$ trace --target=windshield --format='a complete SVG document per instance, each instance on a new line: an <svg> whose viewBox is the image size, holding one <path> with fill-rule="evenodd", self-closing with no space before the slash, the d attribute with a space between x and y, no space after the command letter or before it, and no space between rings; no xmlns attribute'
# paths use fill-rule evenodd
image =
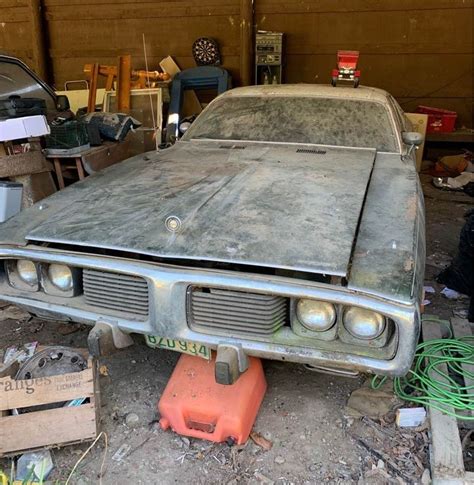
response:
<svg viewBox="0 0 474 485"><path fill-rule="evenodd" d="M391 124L388 111L382 104L373 101L336 98L260 96L237 96L217 99L200 115L186 133L182 140L197 139L239 140L256 141L302 143L355 147L374 148L380 151L397 152L397 139Z"/></svg>

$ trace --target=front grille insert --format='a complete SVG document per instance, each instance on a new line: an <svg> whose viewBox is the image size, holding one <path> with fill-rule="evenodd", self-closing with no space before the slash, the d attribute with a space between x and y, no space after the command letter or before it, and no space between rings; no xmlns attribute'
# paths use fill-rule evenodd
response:
<svg viewBox="0 0 474 485"><path fill-rule="evenodd" d="M85 300L89 305L114 311L126 317L131 317L145 320L149 312L149 294L148 285L145 279L137 276L109 272L89 269L83 269L83 288Z"/></svg>
<svg viewBox="0 0 474 485"><path fill-rule="evenodd" d="M199 288L193 287L188 292L188 323L193 330L205 333L216 333L232 335L260 335L265 336L273 334L287 322L288 314L288 299L284 297L212 288Z"/></svg>

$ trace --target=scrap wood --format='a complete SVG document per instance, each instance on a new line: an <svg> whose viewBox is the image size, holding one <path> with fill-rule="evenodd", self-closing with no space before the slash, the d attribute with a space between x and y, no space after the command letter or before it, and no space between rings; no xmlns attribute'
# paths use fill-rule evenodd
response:
<svg viewBox="0 0 474 485"><path fill-rule="evenodd" d="M391 426L389 422L382 418L380 420L380 425L378 425L371 419L367 417L363 417L361 421L362 423L371 427L374 432L380 436L380 439L392 439L395 437L395 433Z"/></svg>
<svg viewBox="0 0 474 485"><path fill-rule="evenodd" d="M130 456L138 450L142 448L153 436L153 434L151 434L143 440L137 445L133 448L130 449L128 453L128 457Z"/></svg>
<svg viewBox="0 0 474 485"><path fill-rule="evenodd" d="M429 414L431 430L431 474L434 481L457 479L463 476L465 472L460 436L455 413L449 401L441 408L436 401L431 401L429 408ZM422 324L423 343L435 342L426 359L438 359L438 366L430 369L427 376L432 379L430 389L433 384L439 382L437 393L446 389L446 384L453 380L448 374L447 366L438 343L450 340L442 338L446 327L443 320L437 319L429 319L424 318ZM433 399L437 397L436 393L432 395Z"/></svg>
<svg viewBox="0 0 474 485"><path fill-rule="evenodd" d="M13 305L7 307L0 310L0 321L9 320L15 320L19 321L24 320L28 320L31 318L30 314Z"/></svg>
<svg viewBox="0 0 474 485"><path fill-rule="evenodd" d="M62 323L58 326L57 330L61 335L65 336L74 333L78 331L82 328L82 324L78 323Z"/></svg>
<svg viewBox="0 0 474 485"><path fill-rule="evenodd" d="M386 415L402 403L393 392L393 386L390 380L386 380L381 387L375 389L370 386L370 380L367 380L362 387L354 390L350 396L345 409L345 414L354 417L368 416L372 418L379 418Z"/></svg>
<svg viewBox="0 0 474 485"><path fill-rule="evenodd" d="M261 435L260 433L252 431L250 434L250 437L255 444L256 444L265 450L268 451L272 448L273 444L272 442Z"/></svg>
<svg viewBox="0 0 474 485"><path fill-rule="evenodd" d="M387 463L387 467L391 469L401 477L411 483L419 479L425 467L424 462L428 462L427 451L429 442L425 432L416 428L410 431L400 430L394 423L388 424L384 419L380 419L380 425L369 418L363 418L362 420L355 423L349 430L350 435L360 444L369 451L377 458L383 460Z"/></svg>
<svg viewBox="0 0 474 485"><path fill-rule="evenodd" d="M374 448L372 446L368 441L363 438L359 437L354 437L354 439L377 458L383 460L389 469L405 480L409 483L413 483L413 476L409 475L394 462L389 455L382 451Z"/></svg>

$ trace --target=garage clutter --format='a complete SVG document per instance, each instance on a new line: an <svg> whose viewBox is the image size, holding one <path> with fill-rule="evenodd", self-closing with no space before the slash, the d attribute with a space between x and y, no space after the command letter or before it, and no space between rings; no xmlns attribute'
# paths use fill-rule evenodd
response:
<svg viewBox="0 0 474 485"><path fill-rule="evenodd" d="M83 67L82 89L70 89L77 81L66 82L62 93L53 91L19 60L6 60L30 78L29 97L0 90L0 224L51 194L126 159L148 151L167 149L183 136L209 100L233 87L231 74L223 68L219 44L210 37L199 37L191 48L197 67L182 70L171 56L149 67L143 34L144 65L134 69L131 54L119 55L114 63L87 62ZM35 341L7 348L0 352L0 458L11 458L9 475L0 471L0 485L43 484L56 468L51 449L86 443L87 447L70 471L64 485L68 485L79 464L100 439L104 440L100 472L96 474L102 484L104 462L109 457L117 464L148 442L149 436L133 449L127 440L141 418L135 410L122 415L127 437L109 451L107 435L101 429L100 374L108 376L106 366L102 371L97 358L107 353L97 344L97 353L93 349L94 329L89 335L89 350L61 345L41 345ZM376 483L392 483L389 472L405 483L430 483L428 468L431 453L434 469L443 469L431 447L439 446L441 430L451 418L451 429L457 429L457 421L473 422L472 383L473 338L458 321L443 321L431 316L420 317L416 306L416 323L424 329L416 347L415 364L406 377L373 377L351 392L339 427L378 461L364 476ZM215 339L211 346L191 352L186 341L167 339L167 345L160 345L162 338L146 335L149 347L176 350L182 353L153 410L158 419L147 420L148 432L166 431L190 448L190 438L244 448L250 442L268 452L274 443L253 429L268 386L261 360L243 354ZM114 311L127 296L142 312L148 327L125 326L127 345L134 343L128 332L150 332L155 314L148 314L150 281L113 268L109 273L99 263L96 273L106 273L102 280L88 273L97 306L104 302L104 288L113 287L107 309ZM424 144L412 142L410 150L419 148L415 169L429 175L429 188L474 195L474 155L470 152L440 156L422 168ZM437 277L437 282L447 286L440 293L448 299L469 295L472 299L465 316L474 320L473 243L474 214L467 212L457 255ZM284 33L258 30L255 37L255 84L275 85L285 82ZM458 113L437 107L419 106L409 117L416 131L425 135L453 135ZM336 68L326 74L332 85L360 86L359 51L338 51ZM397 343L383 359L385 365L401 347L402 325L387 315L362 310L379 318L380 333ZM363 335L354 344L341 322L336 330L336 309L346 320L349 310L331 301L326 305L334 311L332 339L338 331L346 332L349 359L372 354L348 345L362 346ZM284 293L285 301L277 312L294 313L310 297ZM113 327L100 316L76 321L96 321L95 338L112 341L115 334L105 335L99 325ZM242 315L230 315L229 321L245 322L254 310L236 299L227 304L246 308ZM346 279L337 273L314 283L349 287ZM283 403L275 402L273 412L279 419L294 415L292 401L286 411ZM183 222L172 214L164 222L169 233L177 232ZM395 162L406 162L412 152L390 150ZM406 141L404 118L392 138ZM331 345L329 337L314 354L318 359ZM145 260L146 253L140 253L141 262L162 262L160 254ZM240 356L219 360L219 352L225 353L230 349ZM470 434L456 441L452 447L466 447ZM302 147L296 151L308 155L327 154ZM262 483L275 483L258 471L254 476ZM87 264L76 285L85 288ZM109 244L100 248L110 260L120 253L107 253ZM373 180L370 174L363 188L367 196ZM346 267L354 269L353 245ZM274 457L275 465L285 464L286 455ZM298 438L303 444L309 435L304 428ZM379 162L373 157L368 164L370 173ZM338 374L338 366L318 369ZM358 377L362 367L355 365L352 377ZM35 292L47 287L37 279ZM6 313L4 319L17 319L13 305L13 315ZM219 149L244 149L224 144ZM69 272L78 270L74 259ZM258 301L262 288L251 297ZM135 401L143 400L140 387ZM295 419L287 428L298 429ZM248 288L243 286L235 293L246 293ZM158 381L148 386L155 393ZM59 250L61 242L47 249ZM291 322L280 323L288 331ZM431 303L424 294L423 306ZM55 222L62 226L61 214ZM419 185L412 192L419 196ZM117 335L120 325L114 320ZM417 206L424 205L420 195ZM339 466L348 464L339 458Z"/></svg>
<svg viewBox="0 0 474 485"><path fill-rule="evenodd" d="M2 183L1 222L20 211L13 195L22 188L21 208L25 208L74 182L134 155L167 146L181 136L184 131L177 130L180 122L190 124L203 108L195 90L217 87L217 95L231 87L230 75L224 69L215 66L221 62L217 47L212 57L206 56L203 49L212 40L203 38L196 41L193 52L199 67L182 72L172 57L164 58L159 64L159 70L131 69L131 55L119 56L117 65L85 64L84 69L86 89L69 89L77 86L77 82L65 83L65 90L56 94L19 60L6 57L9 67L13 65L18 73L29 78L35 97L25 98L12 91L0 93L0 179ZM101 78L105 78L105 89L97 88ZM170 87L173 78L177 81L172 95Z"/></svg>

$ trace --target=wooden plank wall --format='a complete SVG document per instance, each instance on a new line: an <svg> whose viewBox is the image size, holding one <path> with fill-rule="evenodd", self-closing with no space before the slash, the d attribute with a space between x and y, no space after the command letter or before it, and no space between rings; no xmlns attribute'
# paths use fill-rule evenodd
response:
<svg viewBox="0 0 474 485"><path fill-rule="evenodd" d="M362 72L362 83L386 89L396 97L406 111L414 110L421 103L458 111L461 124L473 127L473 0L347 0L256 0L255 20L258 29L287 32L286 52L287 56L286 82L329 82L330 70L335 66L337 49L352 49L361 51L360 65Z"/></svg>
<svg viewBox="0 0 474 485"><path fill-rule="evenodd" d="M394 94L407 111L412 110L420 103L457 110L461 125L473 126L473 0L267 0L254 0L256 28L286 32L286 82L328 82L330 70L335 67L337 49L356 49L361 51L362 83L386 89ZM216 38L220 43L225 67L229 69L235 81L239 82L240 10L240 0L43 0L54 85L61 89L66 80L83 78L82 67L86 62L115 63L117 54L132 53L134 67L144 67L142 33L146 35L150 66L154 68L163 56L172 55L183 68L194 66L190 46L197 37L205 35ZM33 66L30 34L28 27L28 0L0 0L0 49L20 57Z"/></svg>
<svg viewBox="0 0 474 485"><path fill-rule="evenodd" d="M164 1L142 0L44 0L46 17L49 33L50 54L53 64L54 80L57 86L62 86L65 80L84 78L81 69L85 63L94 62L105 64L116 64L117 55L128 53L132 55L133 67L144 68L144 60L142 34L146 36L147 54L150 68L157 69L159 60L171 54L182 68L195 67L191 49L194 40L201 36L210 36L219 41L225 65L237 79L238 78L240 33L239 26L239 0L184 0Z"/></svg>
<svg viewBox="0 0 474 485"><path fill-rule="evenodd" d="M31 14L28 5L28 0L0 0L0 53L9 54L19 57L31 66L35 65L32 46L31 23Z"/></svg>

